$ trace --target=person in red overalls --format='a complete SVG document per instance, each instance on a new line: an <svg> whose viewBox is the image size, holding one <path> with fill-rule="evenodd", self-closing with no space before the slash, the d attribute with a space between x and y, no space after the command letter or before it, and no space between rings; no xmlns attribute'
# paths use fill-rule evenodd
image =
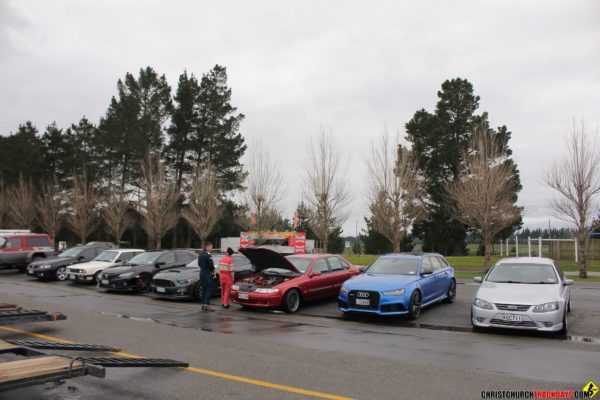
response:
<svg viewBox="0 0 600 400"><path fill-rule="evenodd" d="M222 258L219 263L220 276L221 296L222 304L223 308L227 309L229 308L230 292L231 287L233 283L234 275L234 261L232 255L234 253L232 248L226 248L227 255Z"/></svg>

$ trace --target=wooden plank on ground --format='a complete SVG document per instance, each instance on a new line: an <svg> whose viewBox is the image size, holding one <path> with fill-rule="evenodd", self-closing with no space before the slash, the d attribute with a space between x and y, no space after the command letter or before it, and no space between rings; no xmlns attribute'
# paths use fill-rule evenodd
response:
<svg viewBox="0 0 600 400"><path fill-rule="evenodd" d="M21 379L34 377L68 370L71 359L57 356L48 356L44 357L30 358L21 360L11 361L0 363L0 382L8 382ZM78 369L82 368L82 363L76 360L73 364L73 369Z"/></svg>

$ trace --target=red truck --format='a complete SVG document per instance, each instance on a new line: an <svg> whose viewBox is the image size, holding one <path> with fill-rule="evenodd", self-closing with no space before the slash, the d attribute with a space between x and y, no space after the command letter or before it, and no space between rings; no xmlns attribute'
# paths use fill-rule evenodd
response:
<svg viewBox="0 0 600 400"><path fill-rule="evenodd" d="M46 234L35 234L28 231L10 230L0 230L0 266L15 267L24 272L29 262L38 261L54 254L54 245L52 239Z"/></svg>

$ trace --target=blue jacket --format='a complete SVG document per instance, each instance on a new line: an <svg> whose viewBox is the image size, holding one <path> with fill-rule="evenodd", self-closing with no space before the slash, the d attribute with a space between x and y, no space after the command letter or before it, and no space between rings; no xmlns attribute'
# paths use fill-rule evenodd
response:
<svg viewBox="0 0 600 400"><path fill-rule="evenodd" d="M199 256L198 260L198 264L200 268L200 274L203 275L208 275L208 274L212 275L212 274L215 269L214 263L212 259L212 256L205 250L203 250Z"/></svg>

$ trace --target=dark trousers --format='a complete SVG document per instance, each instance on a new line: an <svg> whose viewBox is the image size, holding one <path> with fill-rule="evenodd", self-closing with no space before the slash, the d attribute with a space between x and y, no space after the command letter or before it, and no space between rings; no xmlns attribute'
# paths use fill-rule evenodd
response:
<svg viewBox="0 0 600 400"><path fill-rule="evenodd" d="M213 290L213 277L212 273L203 271L200 275L200 282L202 289L202 305L209 305Z"/></svg>

